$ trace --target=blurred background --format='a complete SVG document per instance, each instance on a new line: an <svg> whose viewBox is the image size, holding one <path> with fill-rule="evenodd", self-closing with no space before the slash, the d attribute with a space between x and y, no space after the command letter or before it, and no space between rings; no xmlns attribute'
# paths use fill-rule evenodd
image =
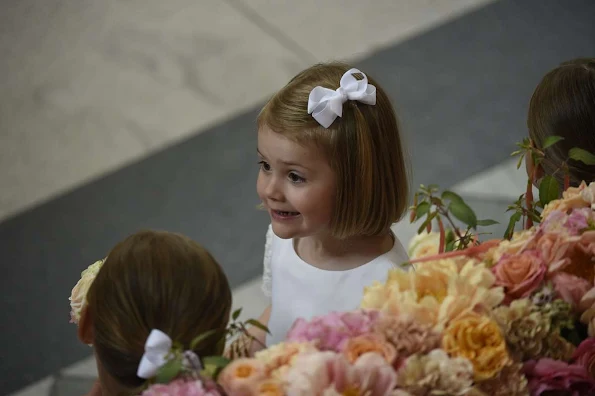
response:
<svg viewBox="0 0 595 396"><path fill-rule="evenodd" d="M82 395L97 375L90 348L77 342L75 325L69 324L69 295L82 270L105 254L120 238L145 227L181 232L204 244L223 265L247 316L258 316L266 302L259 289L267 215L256 210L256 114L266 99L299 71L319 61L346 60L376 79L392 97L401 121L412 164L412 185L435 183L456 189L474 207L479 217L506 221L505 207L523 191L526 178L507 157L526 133L525 115L532 91L545 72L571 57L595 56L595 3L591 0L377 0L366 2L351 0L102 0L6 0L0 3L0 259L2 267L0 394L29 395ZM394 230L405 244L416 230L404 220ZM501 237L505 223L487 230Z"/></svg>

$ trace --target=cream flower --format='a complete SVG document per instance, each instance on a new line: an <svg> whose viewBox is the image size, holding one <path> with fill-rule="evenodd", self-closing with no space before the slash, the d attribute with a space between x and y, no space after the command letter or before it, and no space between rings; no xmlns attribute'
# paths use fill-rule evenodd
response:
<svg viewBox="0 0 595 396"><path fill-rule="evenodd" d="M429 233L425 231L421 233L414 236L411 240L408 247L408 254L411 259L437 254L439 248L440 234L436 232L431 232Z"/></svg>
<svg viewBox="0 0 595 396"><path fill-rule="evenodd" d="M436 331L440 331L452 320L466 313L474 311L487 311L498 305L504 298L502 288L493 288L495 277L483 264L479 264L474 260L468 260L462 267L457 260L444 259L425 262L421 264L413 271L406 272L399 269L391 270L385 284L377 283L365 289L361 307L365 309L375 309L380 310L390 315L404 315L412 318L420 324L433 326Z"/></svg>
<svg viewBox="0 0 595 396"><path fill-rule="evenodd" d="M504 254L508 254L512 255L518 253L530 244L535 236L536 232L535 228L532 229L515 232L511 240L503 240L496 246L487 251L484 259L490 266L496 264L501 259Z"/></svg>
<svg viewBox="0 0 595 396"><path fill-rule="evenodd" d="M81 273L81 278L74 287L69 298L71 307L71 323L78 324L81 316L81 313L86 304L86 297L89 289L105 260L105 259L97 261L91 265Z"/></svg>

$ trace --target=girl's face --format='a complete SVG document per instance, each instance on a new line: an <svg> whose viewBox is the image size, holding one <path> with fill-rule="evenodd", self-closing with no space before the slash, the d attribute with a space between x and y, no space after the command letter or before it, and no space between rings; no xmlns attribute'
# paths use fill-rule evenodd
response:
<svg viewBox="0 0 595 396"><path fill-rule="evenodd" d="M285 239L310 236L328 232L336 195L336 175L321 150L313 146L307 147L292 141L264 126L258 130L258 150L260 168L257 183L257 192L270 216L273 230L278 237Z"/></svg>

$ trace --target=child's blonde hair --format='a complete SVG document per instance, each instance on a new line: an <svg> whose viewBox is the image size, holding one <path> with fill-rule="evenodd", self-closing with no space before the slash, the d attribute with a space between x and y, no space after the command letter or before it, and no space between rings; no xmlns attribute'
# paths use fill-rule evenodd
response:
<svg viewBox="0 0 595 396"><path fill-rule="evenodd" d="M272 130L300 144L307 145L313 144L323 150L337 176L337 200L331 222L332 234L339 238L380 235L388 230L392 224L400 219L407 208L409 191L408 172L397 119L389 98L379 85L368 75L369 83L376 87L376 105L367 105L349 99L343 106L342 117L338 117L328 129L324 128L307 112L309 95L314 87L320 86L334 90L338 88L341 78L351 67L345 64L333 62L315 65L301 72L270 99L258 116L258 128L266 126ZM361 74L355 77L361 79Z"/></svg>
<svg viewBox="0 0 595 396"><path fill-rule="evenodd" d="M560 169L562 163L568 159L568 152L571 148L578 147L595 154L595 58L582 58L563 63L545 75L535 90L530 102L527 122L530 137L537 148L541 148L545 139L550 136L562 136L563 140L546 149L545 158L541 165L545 174L554 176L562 185L564 176L564 172ZM595 166L590 166L580 162L571 160L569 164L570 184L576 186L583 180L590 182L595 181Z"/></svg>
<svg viewBox="0 0 595 396"><path fill-rule="evenodd" d="M104 370L121 385L129 389L136 389L146 381L136 375L144 349L144 345L152 329L159 329L188 350L193 338L210 330L220 330L220 335L224 334L229 318L231 306L231 292L226 276L216 261L202 246L183 236L167 232L143 231L130 236L113 248L93 282L87 294L88 313L91 317L94 349ZM194 352L201 357L222 354L223 344L217 343L217 337L213 337L198 346Z"/></svg>

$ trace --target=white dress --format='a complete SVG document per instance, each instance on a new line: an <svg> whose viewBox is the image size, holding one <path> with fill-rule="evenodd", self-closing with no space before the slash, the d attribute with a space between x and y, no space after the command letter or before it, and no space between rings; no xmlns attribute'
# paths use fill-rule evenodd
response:
<svg viewBox="0 0 595 396"><path fill-rule="evenodd" d="M277 237L269 225L265 247L263 281L262 288L264 293L271 298L272 310L268 325L271 335L267 335L266 346L277 344L284 340L288 331L296 319L301 318L308 320L315 316L323 315L333 311L347 311L359 308L365 286L371 285L375 281L386 282L388 270L408 261L408 256L400 241L395 237L395 243L390 251L359 267L343 271L332 271L320 269L305 262L296 254L292 240Z"/></svg>

